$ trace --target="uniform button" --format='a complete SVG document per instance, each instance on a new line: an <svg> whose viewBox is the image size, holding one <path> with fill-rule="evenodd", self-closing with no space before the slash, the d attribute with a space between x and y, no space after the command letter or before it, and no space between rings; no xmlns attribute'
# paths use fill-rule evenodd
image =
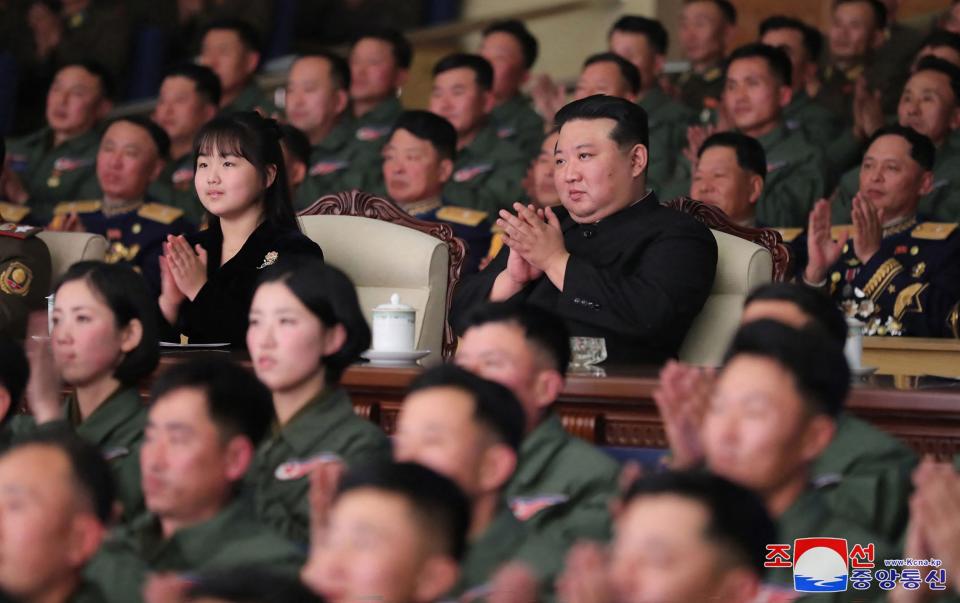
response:
<svg viewBox="0 0 960 603"><path fill-rule="evenodd" d="M574 303L577 304L581 304L582 301L581 298L578 297L574 299Z"/></svg>
<svg viewBox="0 0 960 603"><path fill-rule="evenodd" d="M583 237L588 239L593 237L595 233L594 230L590 229L584 229L583 232Z"/></svg>

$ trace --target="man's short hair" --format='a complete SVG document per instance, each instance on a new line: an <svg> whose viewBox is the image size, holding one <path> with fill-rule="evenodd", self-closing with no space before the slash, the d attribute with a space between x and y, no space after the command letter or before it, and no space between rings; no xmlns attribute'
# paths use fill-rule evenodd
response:
<svg viewBox="0 0 960 603"><path fill-rule="evenodd" d="M326 50L319 50L311 53L298 56L297 61L304 59L314 58L327 61L330 67L330 78L335 89L349 91L351 84L351 72L349 64L343 57L334 52Z"/></svg>
<svg viewBox="0 0 960 603"><path fill-rule="evenodd" d="M169 159L171 142L165 130L158 124L148 117L140 115L130 115L115 118L109 122L107 128L117 123L126 122L145 130L154 144L161 159Z"/></svg>
<svg viewBox="0 0 960 603"><path fill-rule="evenodd" d="M176 391L186 389L200 390L203 394L209 416L216 425L224 442L238 435L247 437L255 446L264 438L270 428L274 416L271 393L251 372L228 360L219 358L200 358L175 365L159 376L151 390L151 404Z"/></svg>
<svg viewBox="0 0 960 603"><path fill-rule="evenodd" d="M637 15L624 15L615 22L610 29L608 34L608 38L615 32L621 32L642 35L646 37L650 45L657 54L664 55L669 51L669 34L660 21Z"/></svg>
<svg viewBox="0 0 960 603"><path fill-rule="evenodd" d="M7 419L14 414L23 398L24 392L29 379L30 367L23 348L20 343L11 338L5 337L0 337L0 387L4 387L8 392L11 402L6 416L1 419L0 424L5 424Z"/></svg>
<svg viewBox="0 0 960 603"><path fill-rule="evenodd" d="M755 139L742 133L731 131L716 133L707 138L701 146L697 153L698 160L708 148L721 147L734 149L738 166L765 179L767 172L767 161L763 146Z"/></svg>
<svg viewBox="0 0 960 603"><path fill-rule="evenodd" d="M799 330L777 321L764 319L745 324L738 330L726 355L724 365L728 364L737 356L746 355L763 357L774 361L793 376L798 391L810 413L837 417L843 408L850 386L850 371L842 348L836 344L836 340L815 322Z"/></svg>
<svg viewBox="0 0 960 603"><path fill-rule="evenodd" d="M338 488L338 497L355 490L372 489L402 497L411 507L420 532L425 532L440 545L440 550L458 562L462 561L467 547L467 536L471 514L471 504L463 490L451 479L417 463L391 462L359 468L346 473Z"/></svg>
<svg viewBox="0 0 960 603"><path fill-rule="evenodd" d="M281 138L281 142L289 154L309 167L310 163L311 147L309 140L305 133L296 127L290 124L280 124Z"/></svg>
<svg viewBox="0 0 960 603"><path fill-rule="evenodd" d="M262 45L262 41L256 29L248 22L242 19L226 17L223 18L213 19L206 23L202 29L201 41L210 32L214 30L225 30L234 32L238 37L242 45L250 52L260 52Z"/></svg>
<svg viewBox="0 0 960 603"><path fill-rule="evenodd" d="M616 65L630 92L635 95L640 92L642 85L640 73L636 66L619 55L612 52L602 52L590 56L585 60L582 69L586 69L589 65L608 62Z"/></svg>
<svg viewBox="0 0 960 603"><path fill-rule="evenodd" d="M924 171L932 171L935 162L936 154L935 146L929 138L910 127L897 124L890 124L877 130L869 140L866 148L870 147L879 137L890 135L900 136L906 140L910 146L910 157L919 164Z"/></svg>
<svg viewBox="0 0 960 603"><path fill-rule="evenodd" d="M876 29L881 30L886 29L888 22L888 11L886 5L880 0L834 0L833 9L835 11L837 7L845 4L864 3L869 5L874 15L874 21Z"/></svg>
<svg viewBox="0 0 960 603"><path fill-rule="evenodd" d="M841 349L845 346L848 330L846 319L843 313L832 299L822 291L799 283L774 282L759 286L750 293L745 300L744 308L757 301L781 301L790 303L796 306L816 324L820 326L834 341Z"/></svg>
<svg viewBox="0 0 960 603"><path fill-rule="evenodd" d="M203 572L192 580L187 592L190 601L210 599L235 603L322 603L323 599L311 591L298 579L260 566L240 566Z"/></svg>
<svg viewBox="0 0 960 603"><path fill-rule="evenodd" d="M394 125L392 132L403 129L419 139L429 142L436 151L441 159L455 160L456 156L457 134L454 126L445 118L431 112L422 110L409 110L403 112Z"/></svg>
<svg viewBox="0 0 960 603"><path fill-rule="evenodd" d="M775 15L768 18L761 22L758 33L761 38L769 32L785 29L794 30L801 33L803 45L808 57L808 60L812 62L818 62L823 48L823 35L820 31L798 19L792 17L781 15Z"/></svg>
<svg viewBox="0 0 960 603"><path fill-rule="evenodd" d="M703 506L707 512L708 518L703 537L724 550L724 558L731 566L748 568L758 576L763 576L767 545L776 541L776 527L762 499L755 493L744 487L705 471L684 471L654 474L640 479L633 483L626 493L625 500L626 505L644 498L660 496L675 496L690 500Z"/></svg>
<svg viewBox="0 0 960 603"><path fill-rule="evenodd" d="M363 31L356 36L351 44L351 48L364 39L373 39L385 42L390 45L393 58L396 66L401 69L409 69L412 63L413 53L413 49L408 39L397 29L386 27L373 27Z"/></svg>
<svg viewBox="0 0 960 603"><path fill-rule="evenodd" d="M497 32L509 34L518 42L522 50L525 68L529 70L534 64L538 56L539 46L537 39L531 33L523 22L515 19L508 19L495 22L488 26L483 32L484 37Z"/></svg>
<svg viewBox="0 0 960 603"><path fill-rule="evenodd" d="M453 388L464 392L472 397L474 405L473 418L501 442L517 452L524 436L526 419L521 404L510 390L502 385L482 378L455 365L447 364L429 369L415 379L408 390L409 394L435 388Z"/></svg>
<svg viewBox="0 0 960 603"><path fill-rule="evenodd" d="M635 103L622 98L598 94L569 103L558 111L554 120L554 127L559 130L567 122L577 120L613 119L616 123L609 136L622 149L639 144L649 148L648 118L646 112Z"/></svg>
<svg viewBox="0 0 960 603"><path fill-rule="evenodd" d="M109 524L112 518L115 493L115 482L112 470L99 448L70 431L64 430L48 430L36 432L19 440L5 454L27 446L41 446L55 449L63 453L69 463L72 479L79 496L102 524Z"/></svg>
<svg viewBox="0 0 960 603"><path fill-rule="evenodd" d="M454 53L446 56L439 60L435 65L432 72L434 78L444 72L460 68L465 68L474 72L477 85L484 91L492 91L494 74L492 66L486 59L481 56L476 54L460 53Z"/></svg>
<svg viewBox="0 0 960 603"><path fill-rule="evenodd" d="M950 48L960 54L960 34L944 30L937 29L931 32L920 45L921 49L929 47L935 48L942 47Z"/></svg>
<svg viewBox="0 0 960 603"><path fill-rule="evenodd" d="M67 68L74 67L82 69L97 79L100 85L102 97L108 100L113 100L117 93L115 80L108 70L99 62L93 60L73 60L62 64L57 70L57 74Z"/></svg>
<svg viewBox="0 0 960 603"><path fill-rule="evenodd" d="M171 77L181 77L189 79L194 83L197 94L207 103L214 106L219 106L222 93L222 88L219 78L213 70L205 66L193 63L184 63L167 71L164 76L164 80Z"/></svg>
<svg viewBox="0 0 960 603"><path fill-rule="evenodd" d="M705 2L713 4L719 9L725 21L732 26L736 25L737 21L737 11L733 3L728 0L684 0L684 4L691 4L699 2Z"/></svg>
<svg viewBox="0 0 960 603"><path fill-rule="evenodd" d="M960 67L944 59L934 56L926 56L917 63L914 74L924 71L931 71L943 74L947 77L954 96L954 106L960 105Z"/></svg>
<svg viewBox="0 0 960 603"><path fill-rule="evenodd" d="M516 326L522 331L526 341L548 360L550 368L564 375L571 357L569 334L566 324L553 312L529 305L503 302L484 304L478 307L467 317L466 328L479 327L489 324L504 324Z"/></svg>
<svg viewBox="0 0 960 603"><path fill-rule="evenodd" d="M725 64L724 74L725 77L734 61L751 58L759 58L765 61L774 77L782 86L790 86L792 82L792 64L786 52L780 48L760 43L751 43L738 48L731 53Z"/></svg>

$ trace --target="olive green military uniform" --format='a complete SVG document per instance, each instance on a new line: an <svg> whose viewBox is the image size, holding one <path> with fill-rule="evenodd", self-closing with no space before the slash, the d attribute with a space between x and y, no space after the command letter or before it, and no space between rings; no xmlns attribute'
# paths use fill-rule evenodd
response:
<svg viewBox="0 0 960 603"><path fill-rule="evenodd" d="M910 67L925 38L925 33L894 21L887 30L887 41L876 50L868 70L868 80L876 83L876 88L881 92L882 108L886 115L896 115L901 94L910 74Z"/></svg>
<svg viewBox="0 0 960 603"><path fill-rule="evenodd" d="M788 129L801 131L810 143L817 147L824 148L839 135L842 125L839 118L825 107L814 100L804 90L794 95L790 103L783 111L784 120Z"/></svg>
<svg viewBox="0 0 960 603"><path fill-rule="evenodd" d="M370 160L363 157L362 147L352 138L353 124L349 117L344 116L322 141L312 147L310 159L306 177L296 192L294 203L296 210L304 209L321 197L326 195L354 189L366 190L365 174Z"/></svg>
<svg viewBox="0 0 960 603"><path fill-rule="evenodd" d="M839 118L844 125L853 124L852 105L856 82L860 77L865 75L865 65L861 64L852 66L846 69L841 69L832 65L828 65L822 68L819 73L820 87L815 98L817 102Z"/></svg>
<svg viewBox="0 0 960 603"><path fill-rule="evenodd" d="M344 389L336 388L322 394L305 406L283 427L274 424L272 437L260 445L253 464L247 475L247 483L252 493L259 521L273 527L294 542L307 543L309 539L309 512L308 496L310 471L325 460L340 460L349 467L389 460L391 456L390 443L384 433L372 423L355 414L350 400Z"/></svg>
<svg viewBox="0 0 960 603"><path fill-rule="evenodd" d="M453 174L443 189L443 198L456 205L486 212L496 216L500 208L512 208L512 204L525 198L521 183L526 174L529 163L521 150L511 143L498 137L494 126L489 124L480 130L473 142L458 151Z"/></svg>
<svg viewBox="0 0 960 603"><path fill-rule="evenodd" d="M783 124L758 139L764 149L767 160L767 173L762 194L757 204L756 221L765 226L803 227L807 224L810 211L816 201L826 195L826 167L821 151L808 142L802 133L797 131L792 132Z"/></svg>
<svg viewBox="0 0 960 603"><path fill-rule="evenodd" d="M852 516L871 531L881 536L888 542L899 542L906 527L908 516L908 499L912 489L911 475L918 462L917 454L901 441L848 414L842 414L838 420L836 433L832 442L816 461L811 472L814 484L822 491L831 508L839 514Z"/></svg>
<svg viewBox="0 0 960 603"><path fill-rule="evenodd" d="M65 603L107 603L108 599L101 588L97 585L85 579L80 585L67 599Z"/></svg>
<svg viewBox="0 0 960 603"><path fill-rule="evenodd" d="M17 339L24 339L29 312L46 308L46 299L51 287L51 260L49 251L43 241L35 236L42 229L10 223L0 223L0 335Z"/></svg>
<svg viewBox="0 0 960 603"><path fill-rule="evenodd" d="M549 532L556 535L567 547L579 539L607 540L610 535L609 501L616 495L619 470L615 461L589 444L570 435L564 429L558 415L551 413L523 440L516 471L504 494L516 518L536 532Z"/></svg>
<svg viewBox="0 0 960 603"><path fill-rule="evenodd" d="M141 589L148 572L174 572L191 576L207 571L241 567L260 567L295 578L304 560L303 551L254 519L252 511L244 502L239 500L231 503L211 519L176 531L170 538L164 539L158 517L149 513L142 515L129 524L115 529L105 541L85 571L86 576L106 592L111 603L129 603L142 600Z"/></svg>
<svg viewBox="0 0 960 603"><path fill-rule="evenodd" d="M32 210L25 220L32 224L44 225L50 220L54 205L59 202L78 199L97 198L101 195L96 176L95 164L99 143L99 132L91 131L66 141L54 148L52 130L45 128L35 133L19 139L7 141L7 168L18 174L29 196L27 204Z"/></svg>
<svg viewBox="0 0 960 603"><path fill-rule="evenodd" d="M147 192L147 197L157 202L175 207L183 211L185 218L194 225L198 226L202 223L206 212L197 195L194 183L194 158L192 153L188 153L181 158L168 162L158 178L149 185Z"/></svg>
<svg viewBox="0 0 960 603"><path fill-rule="evenodd" d="M538 155L544 136L544 120L534 109L529 98L519 94L494 108L490 117L495 126L499 137L515 144L529 159Z"/></svg>
<svg viewBox="0 0 960 603"><path fill-rule="evenodd" d="M405 109L397 98L391 97L379 104L365 114L354 118L352 136L358 148L358 168L362 175L364 191L385 197L386 191L382 173L382 149L388 141L394 125Z"/></svg>
<svg viewBox="0 0 960 603"><path fill-rule="evenodd" d="M658 85L650 90L637 103L646 111L648 119L649 141L647 175L647 185L657 191L670 180L677 168L678 158L682 157L682 151L687 145L686 129L695 118L695 114L691 109L669 97Z"/></svg>
<svg viewBox="0 0 960 603"><path fill-rule="evenodd" d="M710 119L710 112L719 106L724 84L723 71L722 66L716 66L699 73L691 69L679 75L674 82L679 89L679 100L685 105L694 111L701 123L706 124Z"/></svg>
<svg viewBox="0 0 960 603"><path fill-rule="evenodd" d="M227 105L221 108L220 113L225 114L236 112L252 111L256 110L268 117L275 115L278 111L276 106L266 93L259 87L255 81L252 81L244 87L236 98Z"/></svg>

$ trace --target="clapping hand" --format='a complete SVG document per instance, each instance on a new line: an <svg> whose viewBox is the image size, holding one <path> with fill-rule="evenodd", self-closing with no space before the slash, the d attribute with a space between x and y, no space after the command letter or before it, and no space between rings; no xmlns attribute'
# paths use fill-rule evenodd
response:
<svg viewBox="0 0 960 603"><path fill-rule="evenodd" d="M504 231L504 244L510 248L512 257L515 252L533 268L528 271L529 281L546 272L553 282L553 269L558 269L561 263L565 269L567 254L559 221L551 208L539 210L532 205L525 206L516 202L513 207L517 213L514 215L502 209L497 223ZM554 283L562 291L562 283ZM562 282L562 271L560 277Z"/></svg>
<svg viewBox="0 0 960 603"><path fill-rule="evenodd" d="M61 393L62 391L61 380L55 364L48 327L47 311L37 311L29 315L25 349L30 367L30 375L26 390L27 405L37 424L45 423L62 417Z"/></svg>
<svg viewBox="0 0 960 603"><path fill-rule="evenodd" d="M713 391L715 380L715 373L711 370L706 370L669 360L660 373L659 385L652 395L662 417L672 457L671 468L676 469L688 469L694 467L703 460L704 454L701 436L702 425Z"/></svg>
<svg viewBox="0 0 960 603"><path fill-rule="evenodd" d="M162 270L166 269L177 288L187 299L193 301L206 282L207 251L199 245L192 249L184 236L168 235L167 240L163 245L164 250Z"/></svg>
<svg viewBox="0 0 960 603"><path fill-rule="evenodd" d="M865 197L858 193L854 197L851 211L853 226L853 242L855 254L864 265L879 251L883 235L883 226L884 214L883 209L879 209Z"/></svg>
<svg viewBox="0 0 960 603"><path fill-rule="evenodd" d="M804 280L808 283L818 283L824 279L827 271L840 257L850 234L844 233L840 240L835 242L832 238L831 225L830 202L825 199L820 199L815 205L809 216L807 239L808 263L804 273Z"/></svg>

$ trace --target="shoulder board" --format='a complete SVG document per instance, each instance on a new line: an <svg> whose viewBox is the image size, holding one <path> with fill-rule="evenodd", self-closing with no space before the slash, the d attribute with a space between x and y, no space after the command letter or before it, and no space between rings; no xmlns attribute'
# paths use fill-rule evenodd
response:
<svg viewBox="0 0 960 603"><path fill-rule="evenodd" d="M446 206L439 209L435 215L438 219L463 225L474 227L480 224L487 217L488 213L461 207L450 206Z"/></svg>
<svg viewBox="0 0 960 603"><path fill-rule="evenodd" d="M172 206L156 203L146 203L137 210L137 215L163 224L169 225L184 214L183 210Z"/></svg>
<svg viewBox="0 0 960 603"><path fill-rule="evenodd" d="M0 202L0 221L6 221L18 223L31 212L31 208L27 206L14 204L6 202Z"/></svg>
<svg viewBox="0 0 960 603"><path fill-rule="evenodd" d="M955 223L923 222L915 227L911 232L912 237L925 240L944 240L959 226Z"/></svg>
<svg viewBox="0 0 960 603"><path fill-rule="evenodd" d="M78 201L62 202L56 205L53 210L54 215L63 215L73 213L90 213L98 211L101 207L101 201L97 200L87 200L85 201Z"/></svg>
<svg viewBox="0 0 960 603"><path fill-rule="evenodd" d="M795 240L799 236L803 229L801 228L779 228L775 230L777 230L781 235L784 242L789 243Z"/></svg>
<svg viewBox="0 0 960 603"><path fill-rule="evenodd" d="M0 223L0 236L10 237L20 239L26 239L35 235L43 230L41 227L37 227L22 225L18 225L14 223L8 222L6 223Z"/></svg>
<svg viewBox="0 0 960 603"><path fill-rule="evenodd" d="M849 224L843 225L836 225L831 227L831 238L835 240L839 240L845 232L852 233L853 226Z"/></svg>
<svg viewBox="0 0 960 603"><path fill-rule="evenodd" d="M722 75L722 71L720 67L715 67L705 72L704 77L705 81L712 82L718 78Z"/></svg>

